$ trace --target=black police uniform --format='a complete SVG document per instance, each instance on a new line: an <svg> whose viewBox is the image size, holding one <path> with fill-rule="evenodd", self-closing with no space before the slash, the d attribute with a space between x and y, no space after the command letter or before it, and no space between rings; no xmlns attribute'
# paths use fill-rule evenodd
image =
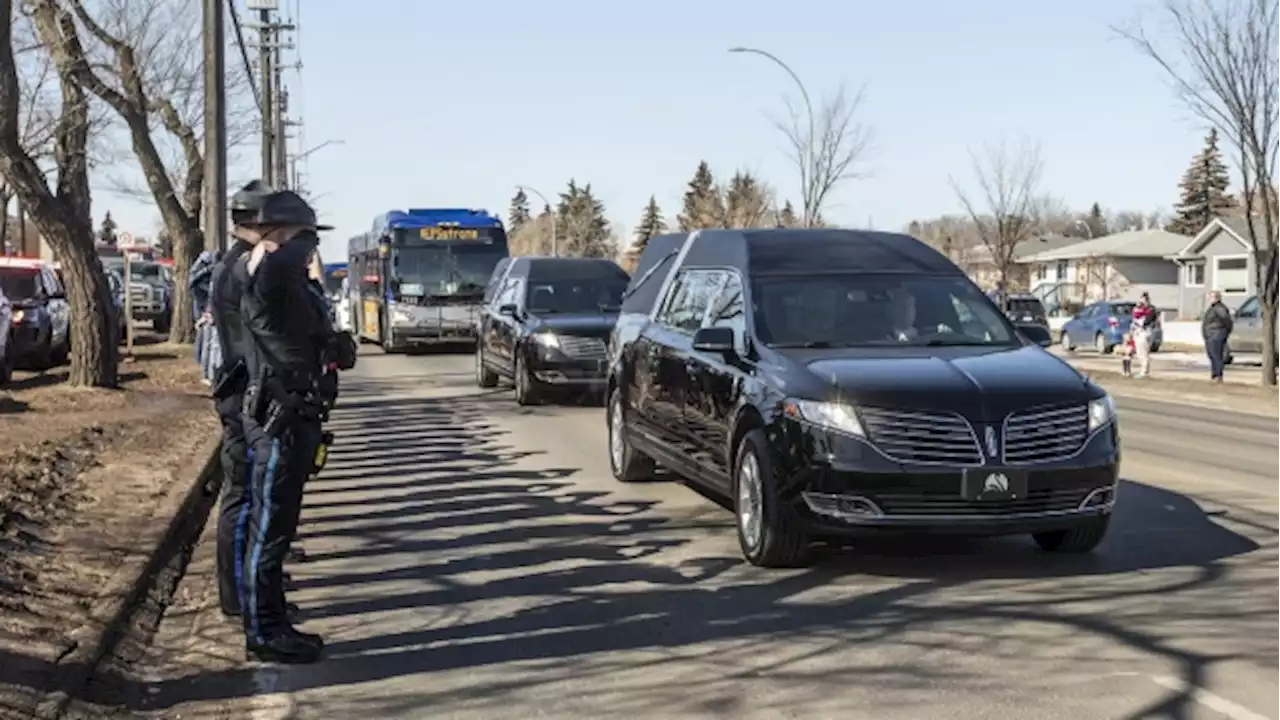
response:
<svg viewBox="0 0 1280 720"><path fill-rule="evenodd" d="M223 364L215 381L213 395L222 426L222 438L220 458L224 477L217 529L216 564L221 611L227 616L240 616L244 604L241 579L249 509L247 490L249 456L242 424L243 395L248 383L248 372L245 359L249 346L249 337L240 312L244 288L243 272L237 272L237 265L253 247L248 243L237 238L213 270L210 283L210 306L214 324L223 352ZM263 197L273 189L256 179L236 193L230 201L233 223L238 225L257 216Z"/></svg>
<svg viewBox="0 0 1280 720"><path fill-rule="evenodd" d="M250 381L244 404L244 433L252 453L247 550L244 565L246 650L262 659L290 662L310 662L317 659L322 645L319 636L298 632L290 624L284 602L282 564L295 531L302 502L302 485L313 469L322 434L320 419L325 409L316 391L324 352L332 338L332 326L311 299L305 263L320 241L315 231L298 232L272 252L252 253L244 264L246 284L240 310L251 341L246 357ZM263 226L303 225L316 227L314 211L294 192L280 191L265 198L258 221Z"/></svg>

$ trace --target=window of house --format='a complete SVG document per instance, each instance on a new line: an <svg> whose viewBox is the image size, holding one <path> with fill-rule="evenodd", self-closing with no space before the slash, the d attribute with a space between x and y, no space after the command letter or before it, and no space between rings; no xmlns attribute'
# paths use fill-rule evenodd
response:
<svg viewBox="0 0 1280 720"><path fill-rule="evenodd" d="M1037 265L1035 273L1035 279L1038 281L1046 281L1048 274L1048 265L1041 264Z"/></svg>
<svg viewBox="0 0 1280 720"><path fill-rule="evenodd" d="M1205 282L1206 267L1204 262L1197 262L1186 265L1186 286L1195 287L1203 286Z"/></svg>
<svg viewBox="0 0 1280 720"><path fill-rule="evenodd" d="M1067 278L1069 264L1067 260L1060 260L1056 262L1055 273L1055 279L1058 281L1065 281Z"/></svg>
<svg viewBox="0 0 1280 720"><path fill-rule="evenodd" d="M1219 257L1215 258L1214 289L1224 293L1248 293L1248 257Z"/></svg>

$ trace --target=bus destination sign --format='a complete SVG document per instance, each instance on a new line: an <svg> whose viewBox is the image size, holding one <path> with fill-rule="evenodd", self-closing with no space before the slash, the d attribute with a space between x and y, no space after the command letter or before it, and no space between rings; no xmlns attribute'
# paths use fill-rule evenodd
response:
<svg viewBox="0 0 1280 720"><path fill-rule="evenodd" d="M445 227L426 227L420 229L419 234L422 240L435 241L462 240L480 240L480 230L473 228Z"/></svg>

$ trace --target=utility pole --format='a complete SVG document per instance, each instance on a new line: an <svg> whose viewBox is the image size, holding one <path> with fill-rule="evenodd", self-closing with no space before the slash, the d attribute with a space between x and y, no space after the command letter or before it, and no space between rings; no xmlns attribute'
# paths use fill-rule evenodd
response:
<svg viewBox="0 0 1280 720"><path fill-rule="evenodd" d="M204 85L205 106L204 115L204 197L203 201L204 219L204 250L225 251L227 242L226 183L226 159L225 64L224 9L223 0L203 0Z"/></svg>
<svg viewBox="0 0 1280 720"><path fill-rule="evenodd" d="M276 181L274 177L274 156L276 144L274 139L275 89L275 73L273 67L273 53L276 40L275 26L272 15L278 8L278 0L247 0L246 5L249 10L258 10L258 57L261 93L261 151L262 179L269 184L274 185Z"/></svg>
<svg viewBox="0 0 1280 720"><path fill-rule="evenodd" d="M280 83L277 94L277 110L275 118L275 165L274 176L276 180L277 187L282 188L291 187L288 169L288 128L290 124L288 118L288 93ZM277 81L281 81L278 58L277 57Z"/></svg>

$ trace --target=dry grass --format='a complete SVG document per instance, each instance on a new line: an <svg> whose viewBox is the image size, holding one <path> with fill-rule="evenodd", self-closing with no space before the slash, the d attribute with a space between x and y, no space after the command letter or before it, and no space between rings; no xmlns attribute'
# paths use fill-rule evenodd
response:
<svg viewBox="0 0 1280 720"><path fill-rule="evenodd" d="M122 365L122 388L115 390L66 388L65 369L42 374L17 374L11 386L0 392L0 649L30 658L37 675L69 648L68 633L77 628L144 523L167 523L169 518L152 517L156 506L177 481L205 463L196 454L219 427L189 348L160 344L138 348L135 361ZM11 679L6 672L5 682L37 689L46 678L21 676Z"/></svg>

